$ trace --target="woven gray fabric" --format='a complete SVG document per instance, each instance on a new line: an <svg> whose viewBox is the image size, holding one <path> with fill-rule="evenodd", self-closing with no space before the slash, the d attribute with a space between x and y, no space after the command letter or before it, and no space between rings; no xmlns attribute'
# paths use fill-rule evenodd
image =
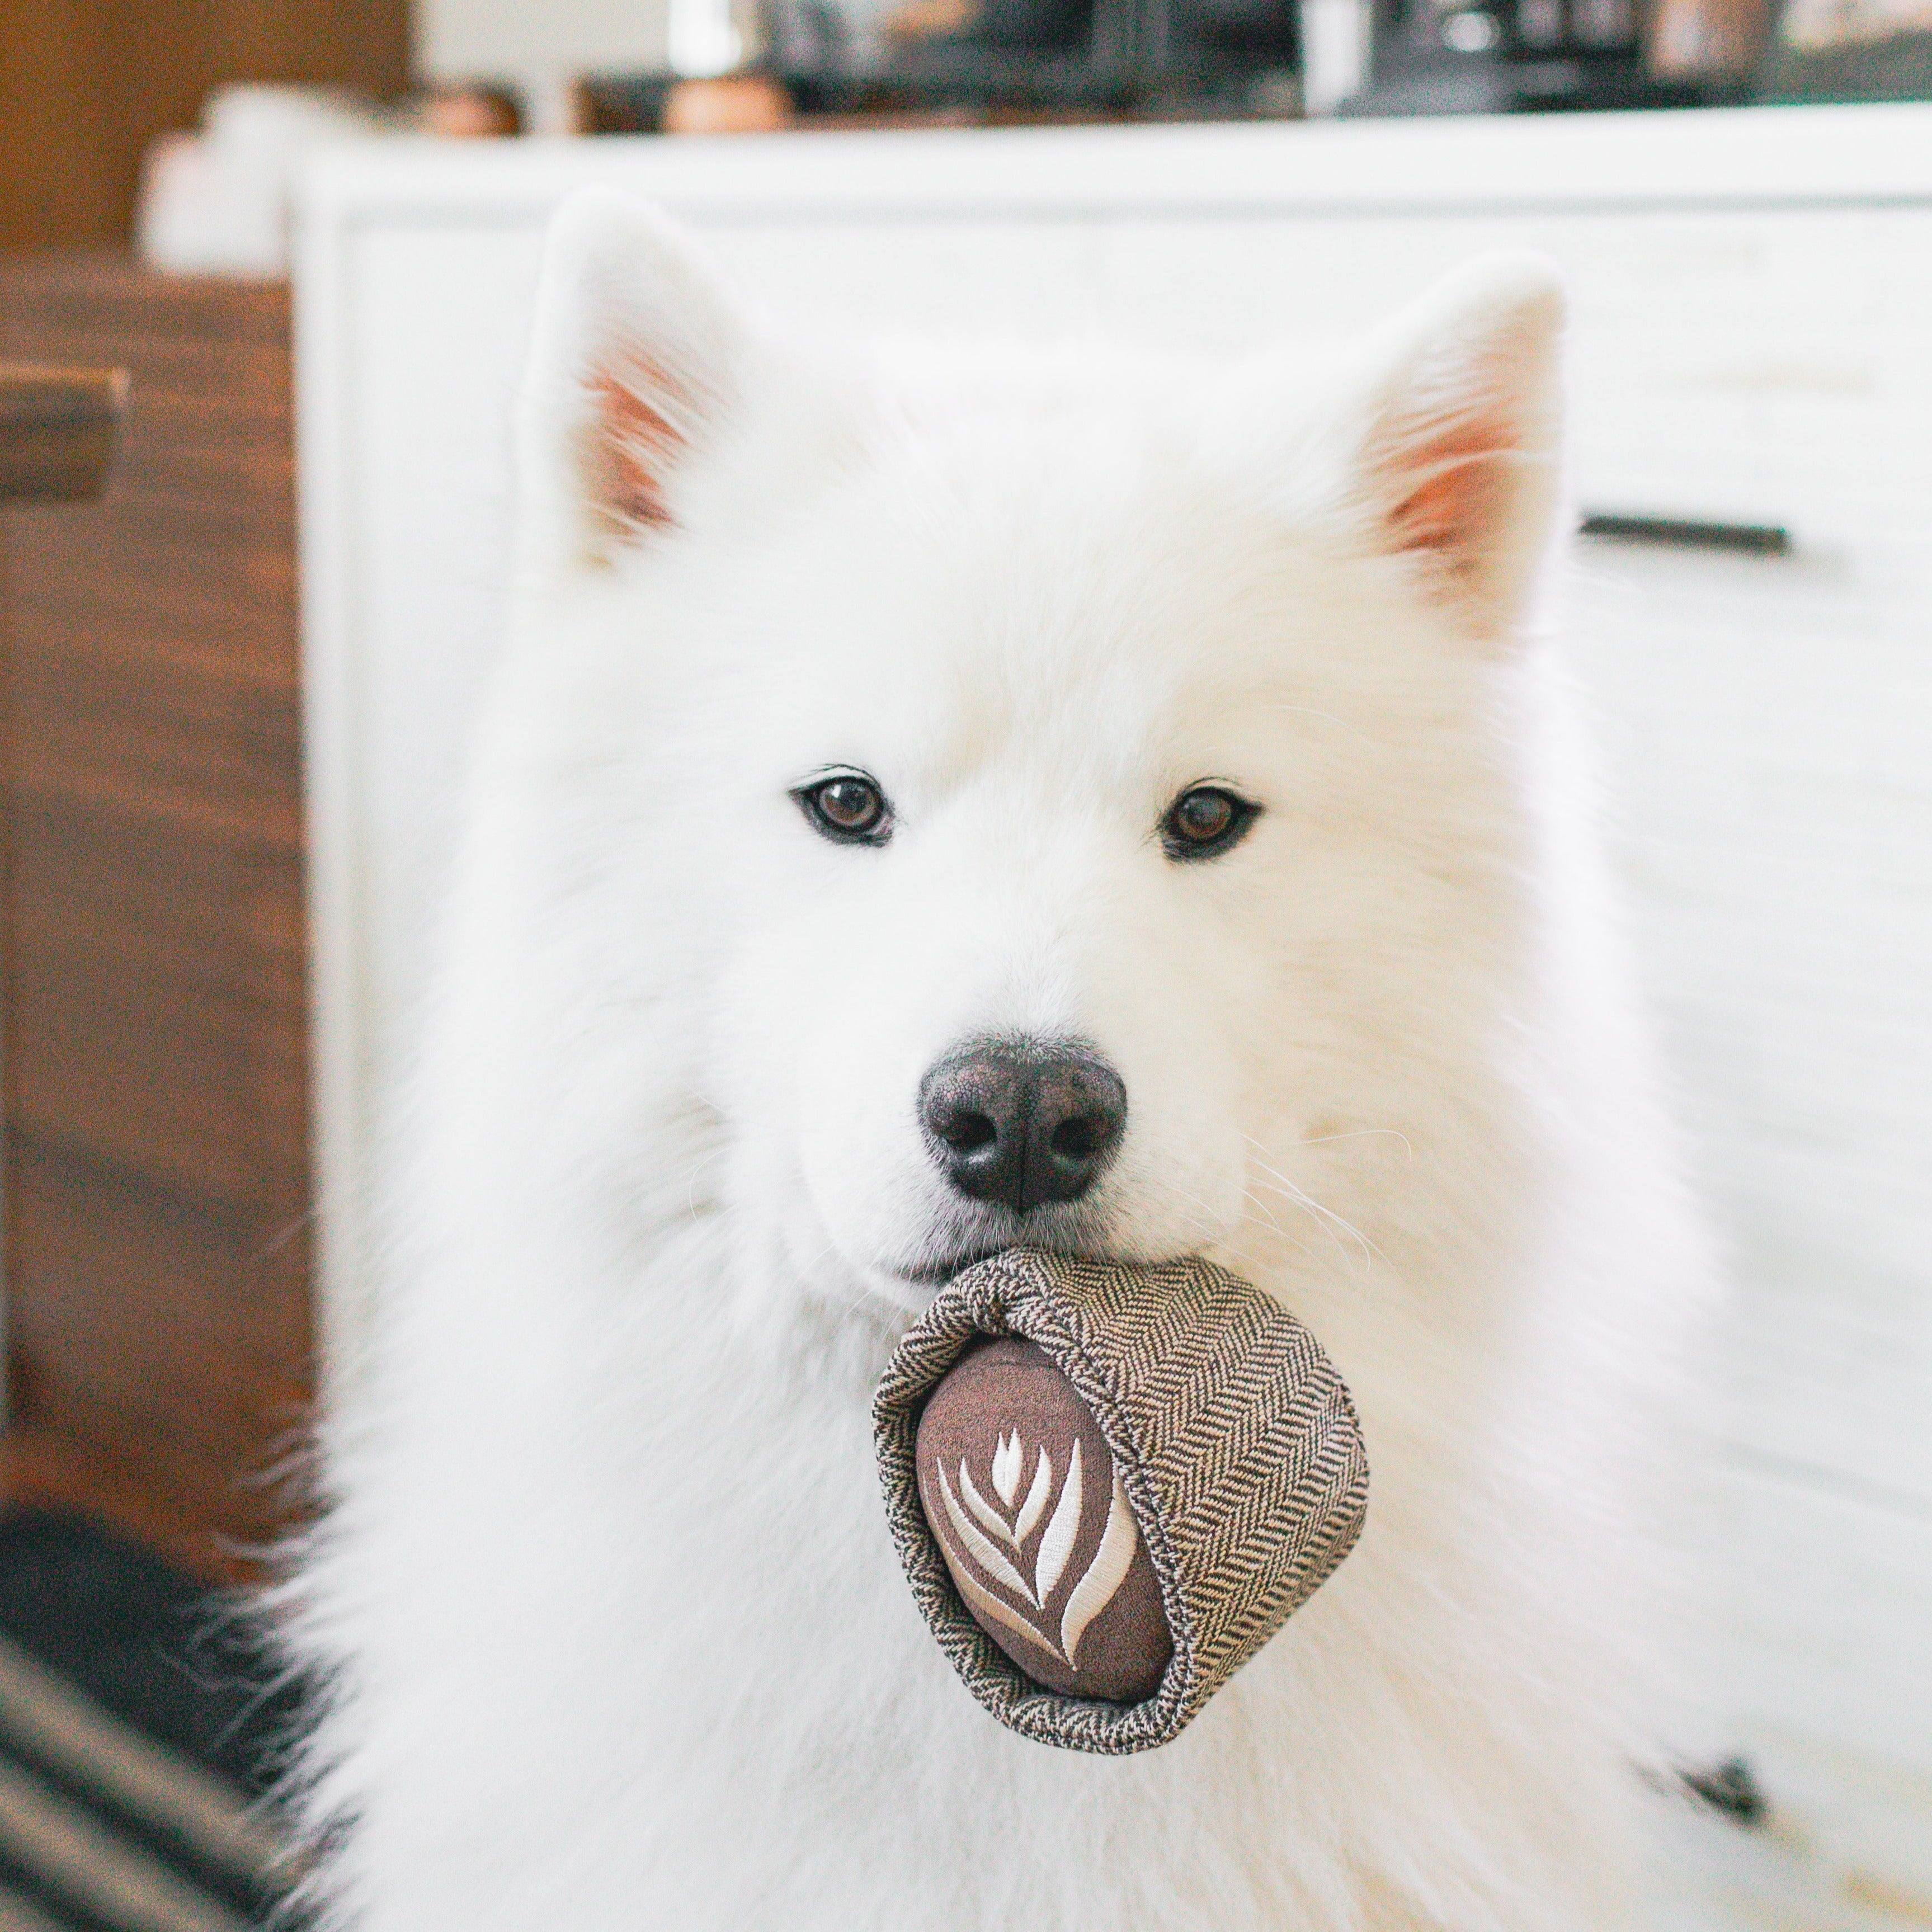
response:
<svg viewBox="0 0 1932 1932"><path fill-rule="evenodd" d="M1038 1742L1120 1755L1168 1742L1334 1570L1354 1544L1365 1516L1370 1473L1348 1390L1311 1334L1278 1304L1230 1272L1196 1258L1148 1268L1015 1248L975 1265L950 1282L902 1340L883 1377L874 1403L877 1446L890 1526L914 1595L942 1648L975 1696L1004 1724ZM1137 1706L1066 1696L1034 1684L980 1628L960 1599L922 1509L914 1463L917 1428L925 1396L980 1335L1016 1335L1038 1344L1082 1396L1112 1454L1160 1583L1174 1653L1155 1695Z"/></svg>

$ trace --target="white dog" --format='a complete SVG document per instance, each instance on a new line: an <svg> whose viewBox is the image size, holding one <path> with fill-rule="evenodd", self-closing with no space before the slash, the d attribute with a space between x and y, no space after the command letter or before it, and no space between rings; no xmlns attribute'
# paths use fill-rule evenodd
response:
<svg viewBox="0 0 1932 1932"><path fill-rule="evenodd" d="M592 192L568 205L550 238L521 424L518 610L479 742L447 955L412 1106L372 1402L333 1446L337 1511L304 1578L309 1640L337 1678L311 1763L340 1923L378 1932L994 1932L1603 1931L1628 1922L1657 1591L1645 1490L1704 1258L1676 1186L1643 1045L1603 920L1585 794L1543 634L1561 521L1559 290L1534 258L1492 257L1457 275L1335 367L1270 356L1220 368L1094 352L835 352L743 314L676 233L620 198ZM1366 1532L1337 1574L1172 1745L1119 1761L1054 1751L1003 1730L956 1679L916 1608L887 1536L868 1418L872 1386L908 1316L963 1262L1018 1240L1135 1258L1207 1251L1284 1299L1320 1336L1358 1398L1374 1474ZM932 1098L962 1063L994 1074L978 1142L948 1130Z"/></svg>

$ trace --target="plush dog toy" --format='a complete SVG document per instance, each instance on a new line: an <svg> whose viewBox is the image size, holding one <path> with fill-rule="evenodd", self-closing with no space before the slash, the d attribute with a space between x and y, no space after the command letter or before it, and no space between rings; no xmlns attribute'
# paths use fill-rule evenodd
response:
<svg viewBox="0 0 1932 1932"><path fill-rule="evenodd" d="M1369 1469L1348 1390L1313 1337L1278 1304L1227 1271L1198 1258L1143 1268L1016 1248L956 1276L903 1340L880 1383L874 1409L880 1465L894 1538L921 1610L967 1686L1001 1722L1039 1742L1122 1754L1168 1742L1333 1571L1357 1540L1366 1508Z"/></svg>

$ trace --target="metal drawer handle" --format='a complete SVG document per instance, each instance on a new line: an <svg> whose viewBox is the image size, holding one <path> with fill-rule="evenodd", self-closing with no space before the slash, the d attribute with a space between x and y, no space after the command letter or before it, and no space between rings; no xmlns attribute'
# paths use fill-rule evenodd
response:
<svg viewBox="0 0 1932 1932"><path fill-rule="evenodd" d="M1581 535L1624 542L1756 555L1788 555L1795 548L1790 529L1784 526L1586 512L1580 520Z"/></svg>

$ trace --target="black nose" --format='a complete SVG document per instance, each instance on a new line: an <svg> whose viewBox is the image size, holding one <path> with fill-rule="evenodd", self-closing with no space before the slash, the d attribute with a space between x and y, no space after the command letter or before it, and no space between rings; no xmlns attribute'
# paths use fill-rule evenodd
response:
<svg viewBox="0 0 1932 1932"><path fill-rule="evenodd" d="M1066 1042L1019 1040L976 1042L951 1054L931 1068L920 1084L920 1114L933 1156L956 1189L971 1198L1004 1205L1022 1214L1045 1202L1075 1200L1085 1191L1112 1157L1121 1138L1126 1114L1126 1090L1115 1071L1093 1049Z"/></svg>

